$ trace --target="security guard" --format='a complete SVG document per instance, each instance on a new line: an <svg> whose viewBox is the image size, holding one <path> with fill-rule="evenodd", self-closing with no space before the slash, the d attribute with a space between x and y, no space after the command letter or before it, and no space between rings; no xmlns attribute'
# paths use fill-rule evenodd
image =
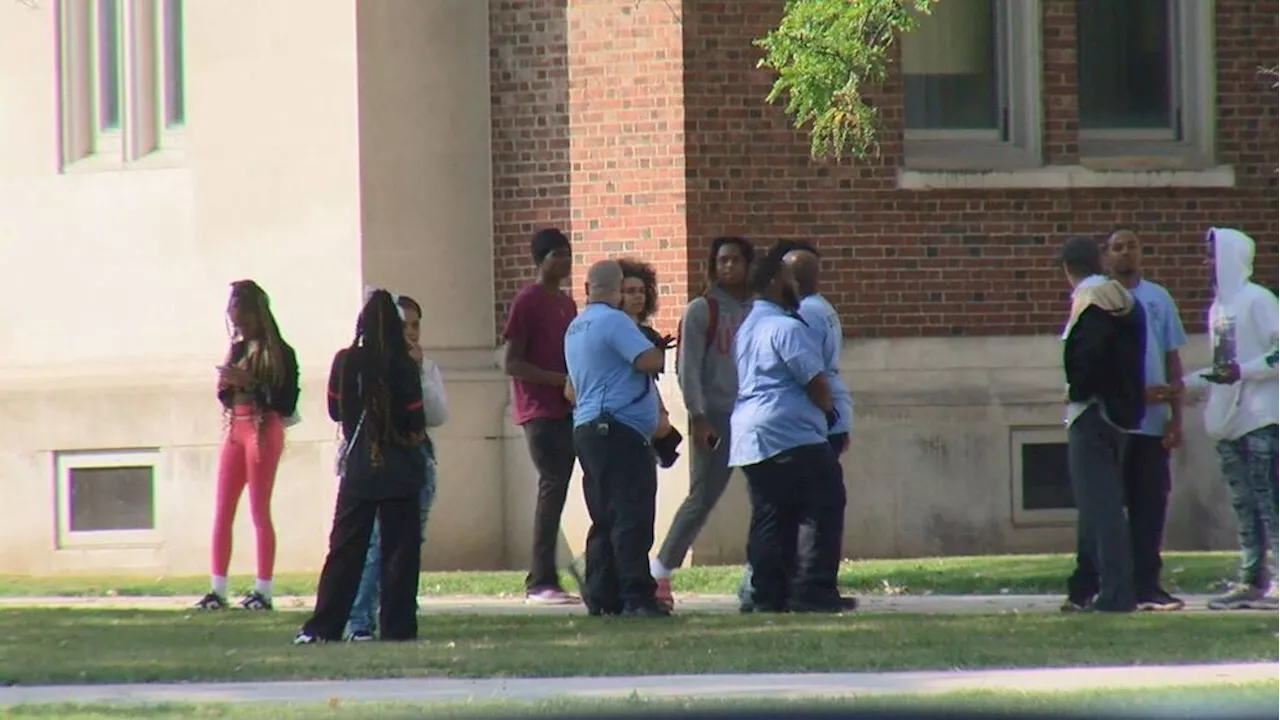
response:
<svg viewBox="0 0 1280 720"><path fill-rule="evenodd" d="M592 265L587 274L588 305L569 326L565 338L565 358L576 401L574 412L574 446L584 473L584 496L592 524L586 540L583 600L592 615L617 615L664 616L670 614L654 601L655 583L649 571L648 554L653 542L657 478L650 439L658 426L658 401L651 376L664 366L663 350L653 345L621 309L623 272L617 261L605 260Z"/></svg>

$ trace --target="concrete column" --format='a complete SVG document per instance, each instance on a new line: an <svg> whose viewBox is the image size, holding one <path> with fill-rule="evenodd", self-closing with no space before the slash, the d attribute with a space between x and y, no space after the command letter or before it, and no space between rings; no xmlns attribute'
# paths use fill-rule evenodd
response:
<svg viewBox="0 0 1280 720"><path fill-rule="evenodd" d="M381 0L356 4L357 22L362 257L364 281L413 295L424 307L422 334L424 347L431 349L469 349L493 346L493 302L488 3L475 0Z"/></svg>

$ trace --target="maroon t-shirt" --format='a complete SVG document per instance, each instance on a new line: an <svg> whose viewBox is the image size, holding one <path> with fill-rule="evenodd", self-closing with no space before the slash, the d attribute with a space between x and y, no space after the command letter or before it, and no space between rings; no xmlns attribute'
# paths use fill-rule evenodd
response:
<svg viewBox="0 0 1280 720"><path fill-rule="evenodd" d="M565 374L567 369L564 353L564 339L566 331L577 312L576 304L571 297L562 293L551 294L535 284L524 287L516 296L510 308L503 334L506 341L523 341L525 349L523 360L540 369ZM564 396L564 387L532 383L512 378L514 423L521 425L533 419L562 419L571 413L572 407Z"/></svg>

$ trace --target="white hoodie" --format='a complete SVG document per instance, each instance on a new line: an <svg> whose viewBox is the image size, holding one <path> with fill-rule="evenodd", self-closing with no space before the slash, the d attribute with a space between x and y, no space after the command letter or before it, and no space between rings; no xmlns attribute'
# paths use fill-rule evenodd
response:
<svg viewBox="0 0 1280 720"><path fill-rule="evenodd" d="M1232 385L1210 384L1196 371L1183 379L1189 389L1208 388L1208 399L1204 411L1206 433L1215 440L1233 440L1260 428L1276 424L1280 418L1280 389L1276 364L1280 319L1276 296L1267 289L1251 282L1255 249L1253 239L1234 229L1211 228L1206 238L1213 244L1215 275L1215 298L1209 310L1208 321L1215 365L1237 363L1242 378Z"/></svg>

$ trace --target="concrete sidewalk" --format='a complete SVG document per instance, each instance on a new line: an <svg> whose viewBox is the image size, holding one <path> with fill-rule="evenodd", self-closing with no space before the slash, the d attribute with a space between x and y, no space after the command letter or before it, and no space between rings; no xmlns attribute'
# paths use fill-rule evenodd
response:
<svg viewBox="0 0 1280 720"><path fill-rule="evenodd" d="M1063 598L1053 595L975 595L953 596L868 595L859 597L861 612L888 612L920 614L977 613L1037 613L1058 612ZM22 597L0 598L0 608L37 608L132 609L176 610L192 607L199 597ZM510 614L586 614L582 605L558 606L527 605L521 597L455 597L420 597L422 613ZM694 613L737 613L737 599L729 595L677 595L676 611ZM301 611L314 608L314 597L279 597L275 599L276 610ZM1182 595L1188 606L1181 612L1207 612L1206 603L1213 596L1205 595Z"/></svg>
<svg viewBox="0 0 1280 720"><path fill-rule="evenodd" d="M583 699L624 698L634 694L649 698L820 698L894 694L923 694L983 690L1040 692L1091 690L1101 688L1148 688L1232 684L1277 679L1277 664L1249 664L928 672L877 673L592 677L464 680L441 678L286 682L14 687L0 688L0 707L28 704L67 703L322 703L334 700L345 702L398 702L431 703L478 701L531 701L572 698ZM323 652L325 648L299 648L299 652Z"/></svg>

